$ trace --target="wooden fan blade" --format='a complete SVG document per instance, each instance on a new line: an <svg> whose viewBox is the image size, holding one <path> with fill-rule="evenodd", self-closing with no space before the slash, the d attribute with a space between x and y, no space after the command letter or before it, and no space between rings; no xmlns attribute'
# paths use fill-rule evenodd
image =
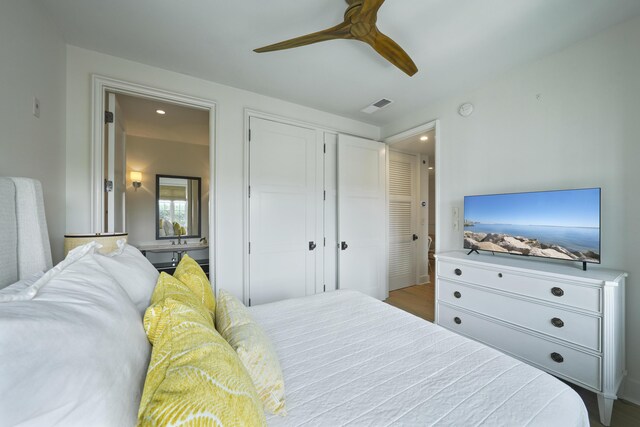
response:
<svg viewBox="0 0 640 427"><path fill-rule="evenodd" d="M386 0L364 0L362 6L360 13L361 16L365 16L371 14L376 15L378 11L384 2Z"/></svg>
<svg viewBox="0 0 640 427"><path fill-rule="evenodd" d="M331 28L310 34L288 40L260 48L254 50L254 52L261 53L287 49L294 48L307 45L334 39L347 39L352 37L349 31L350 24L345 22Z"/></svg>
<svg viewBox="0 0 640 427"><path fill-rule="evenodd" d="M408 54L395 42L390 38L376 29L366 36L359 39L367 43L382 56L395 66L397 67L410 76L412 76L417 73L418 68Z"/></svg>

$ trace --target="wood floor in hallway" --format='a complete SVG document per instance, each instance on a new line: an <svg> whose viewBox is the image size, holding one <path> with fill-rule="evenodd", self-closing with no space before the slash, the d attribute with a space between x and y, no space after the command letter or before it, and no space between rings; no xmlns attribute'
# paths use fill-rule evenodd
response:
<svg viewBox="0 0 640 427"><path fill-rule="evenodd" d="M435 316L435 286L433 280L431 283L411 286L389 292L389 298L385 301L389 304L429 321L433 323Z"/></svg>

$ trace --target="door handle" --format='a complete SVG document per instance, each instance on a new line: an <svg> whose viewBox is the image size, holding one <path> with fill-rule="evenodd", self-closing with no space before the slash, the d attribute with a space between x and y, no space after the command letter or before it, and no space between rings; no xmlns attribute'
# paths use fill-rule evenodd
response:
<svg viewBox="0 0 640 427"><path fill-rule="evenodd" d="M414 242L415 241L419 239L417 238L419 238L417 234L413 234L412 238Z"/></svg>
<svg viewBox="0 0 640 427"><path fill-rule="evenodd" d="M315 250L316 246L318 246L314 243L316 242L310 241L309 244L309 250L311 251Z"/></svg>
<svg viewBox="0 0 640 427"><path fill-rule="evenodd" d="M341 243L341 250L343 250L343 251L347 249L348 247L347 243L344 241L342 242Z"/></svg>

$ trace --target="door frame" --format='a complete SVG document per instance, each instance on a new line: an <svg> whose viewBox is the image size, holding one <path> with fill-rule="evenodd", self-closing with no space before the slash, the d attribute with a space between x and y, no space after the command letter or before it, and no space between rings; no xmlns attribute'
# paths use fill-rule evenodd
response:
<svg viewBox="0 0 640 427"><path fill-rule="evenodd" d="M124 155L123 161L124 187L123 200L121 200L122 206L121 218L122 224L121 232L126 231L126 130L123 122L118 118L122 118L118 101L115 93L109 92L107 104L111 104L111 93L113 96L113 105L109 105L108 108L114 112L113 133L107 132L109 141L113 138L114 145L113 150L115 163L116 153L115 147L117 139L118 130L118 126L121 128L122 132ZM113 192L109 193L106 198L111 202L113 200L114 207L116 203L115 191L116 189L116 179L114 175L113 185ZM109 225L110 216L113 216L115 225L116 212L108 211L105 223ZM106 156L109 164L108 158L111 157L111 147L109 147L109 152ZM115 228L112 228L113 232L117 232ZM114 166L114 174L115 176L115 164ZM108 229L112 227L107 226Z"/></svg>
<svg viewBox="0 0 640 427"><path fill-rule="evenodd" d="M92 74L91 79L92 91L91 112L91 229L93 233L103 233L104 219L104 198L103 194L104 172L103 168L104 160L104 135L105 131L104 114L106 92L145 98L209 111L209 150L210 162L209 235L210 239L209 252L209 259L214 262L210 275L215 292L217 288L216 271L218 262L216 258L218 241L218 227L217 220L218 216L217 189L218 182L217 171L217 163L218 159L216 142L218 129L217 122L217 105L215 101L112 78L97 74Z"/></svg>
<svg viewBox="0 0 640 427"><path fill-rule="evenodd" d="M386 137L384 140L391 150L393 145L408 138L416 136L429 131L434 130L435 134L435 177L436 181L435 186L435 202L436 206L435 211L435 233L436 237L435 252L436 254L440 252L440 238L437 237L441 235L441 222L439 217L440 197L441 191L440 170L440 157L441 137L440 120L436 119L425 123L396 134ZM387 246L386 250L387 264L389 261L389 239L387 236ZM387 156L387 178L389 170L389 156ZM389 202L389 191L387 185L387 206ZM389 290L389 283L387 279L387 297ZM389 214L387 208L387 225L389 221Z"/></svg>

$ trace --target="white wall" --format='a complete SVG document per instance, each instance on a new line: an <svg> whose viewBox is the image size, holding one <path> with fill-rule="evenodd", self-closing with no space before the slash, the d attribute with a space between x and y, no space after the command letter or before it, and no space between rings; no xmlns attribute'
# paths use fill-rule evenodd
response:
<svg viewBox="0 0 640 427"><path fill-rule="evenodd" d="M640 158L640 19L634 19L546 58L523 66L475 90L449 97L384 128L383 135L392 135L437 118L441 119L440 163L439 174L440 206L437 206L440 221L439 250L462 249L462 232L452 232L451 209L455 206L462 209L463 195L470 194L602 186L602 261L604 266L630 272L627 284L627 364L629 373L625 396L640 403L640 265L638 258L640 235L640 179L638 173ZM476 105L472 117L462 118L457 113L458 105L468 101Z"/></svg>
<svg viewBox="0 0 640 427"><path fill-rule="evenodd" d="M201 236L209 239L209 201L210 175L209 146L184 143L132 136L127 136L126 148L127 178L126 203L126 225L129 236L129 242L134 245L157 243L155 231L156 219L156 174L201 177L201 228L202 232ZM133 170L142 172L142 186L135 191L130 181L129 173ZM205 258L209 255L198 253L197 258ZM190 241L197 241L200 239L186 239ZM155 263L161 259L153 259Z"/></svg>
<svg viewBox="0 0 640 427"><path fill-rule="evenodd" d="M249 108L312 123L349 133L379 139L379 128L291 103L130 61L71 46L67 46L67 173L67 232L85 232L90 229L91 179L91 116L91 77L92 73L212 100L217 102L216 144L217 192L217 211L218 249L215 262L217 286L229 290L242 298L243 220L243 163L244 109Z"/></svg>
<svg viewBox="0 0 640 427"><path fill-rule="evenodd" d="M39 179L43 185L46 213L54 263L62 259L63 253L63 236L65 232L65 87L65 46L54 25L41 11L41 7L24 0L3 0L0 4L0 176L23 176ZM39 119L32 115L33 96L41 101L41 114Z"/></svg>

